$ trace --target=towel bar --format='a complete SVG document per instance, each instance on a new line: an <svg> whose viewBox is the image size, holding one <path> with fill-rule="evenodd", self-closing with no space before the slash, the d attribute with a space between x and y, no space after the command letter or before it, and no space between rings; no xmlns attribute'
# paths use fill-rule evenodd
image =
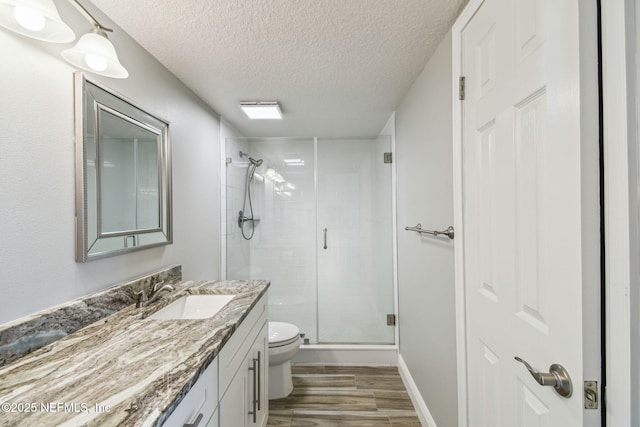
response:
<svg viewBox="0 0 640 427"><path fill-rule="evenodd" d="M410 227L406 226L405 229L407 231L413 231L417 232L421 234L426 233L434 236L445 235L450 239L454 239L454 229L451 225L445 230L441 231L431 230L422 229L420 222L416 226Z"/></svg>

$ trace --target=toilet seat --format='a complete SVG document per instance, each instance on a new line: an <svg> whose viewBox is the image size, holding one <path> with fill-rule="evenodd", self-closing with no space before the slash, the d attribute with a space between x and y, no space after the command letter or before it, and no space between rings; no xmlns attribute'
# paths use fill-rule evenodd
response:
<svg viewBox="0 0 640 427"><path fill-rule="evenodd" d="M289 345L299 341L300 337L299 328L292 324L281 322L269 322L269 348L275 348Z"/></svg>

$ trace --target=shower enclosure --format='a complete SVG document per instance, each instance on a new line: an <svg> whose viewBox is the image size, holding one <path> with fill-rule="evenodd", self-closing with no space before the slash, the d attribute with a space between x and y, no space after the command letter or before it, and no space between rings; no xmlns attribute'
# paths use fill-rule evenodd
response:
<svg viewBox="0 0 640 427"><path fill-rule="evenodd" d="M390 136L370 138L329 139L325 138L235 138L226 140L226 275L228 279L267 279L271 281L268 319L296 324L311 344L394 344L394 326L388 324L388 315L394 313L393 268L392 171L389 155L391 148ZM247 215L248 205L252 210L251 216Z"/></svg>

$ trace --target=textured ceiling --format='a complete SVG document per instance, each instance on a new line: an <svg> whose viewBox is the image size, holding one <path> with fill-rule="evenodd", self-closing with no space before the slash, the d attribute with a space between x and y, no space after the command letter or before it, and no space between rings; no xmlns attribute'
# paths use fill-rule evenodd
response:
<svg viewBox="0 0 640 427"><path fill-rule="evenodd" d="M465 0L150 0L142 1L120 0L91 0L97 6L213 108L247 136L349 136L378 134L449 28ZM249 121L238 107L239 101L279 100L285 120L277 121Z"/></svg>

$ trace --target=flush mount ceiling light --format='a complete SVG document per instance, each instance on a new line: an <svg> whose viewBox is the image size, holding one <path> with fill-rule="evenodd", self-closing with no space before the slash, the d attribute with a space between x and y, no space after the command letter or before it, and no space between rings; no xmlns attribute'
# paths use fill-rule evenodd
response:
<svg viewBox="0 0 640 427"><path fill-rule="evenodd" d="M73 31L62 20L52 0L0 0L0 25L19 34L40 40L59 43L67 43L76 39ZM74 48L63 50L62 55L67 62L81 69L112 78L128 78L128 72L120 63L115 49L107 37L106 32L114 31L103 26L76 0L69 0L94 27L90 32L82 36Z"/></svg>
<svg viewBox="0 0 640 427"><path fill-rule="evenodd" d="M19 34L39 40L56 43L67 43L72 42L75 38L73 31L62 20L55 5L52 0L0 0L0 26L4 27Z"/></svg>
<svg viewBox="0 0 640 427"><path fill-rule="evenodd" d="M245 101L240 103L240 107L250 119L282 119L282 113L278 104L276 101Z"/></svg>
<svg viewBox="0 0 640 427"><path fill-rule="evenodd" d="M284 163L288 166L303 166L305 165L305 161L303 159L299 158L286 158L282 160L284 161Z"/></svg>

